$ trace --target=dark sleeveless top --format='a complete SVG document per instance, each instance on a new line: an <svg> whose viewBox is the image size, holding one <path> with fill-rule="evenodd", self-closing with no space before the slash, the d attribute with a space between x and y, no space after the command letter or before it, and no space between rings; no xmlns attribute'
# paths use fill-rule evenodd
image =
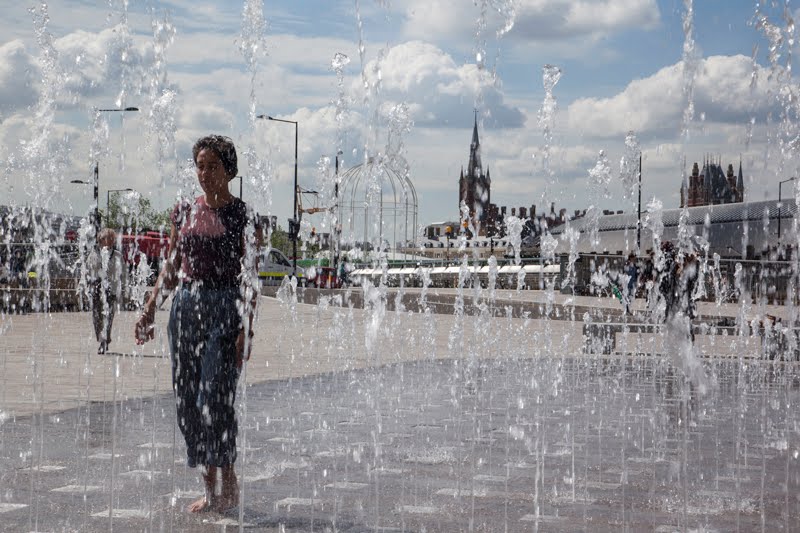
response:
<svg viewBox="0 0 800 533"><path fill-rule="evenodd" d="M203 197L198 197L192 202L185 200L178 203L174 208L171 219L178 231L178 250L183 283L202 282L202 286L210 288L221 288L238 286L243 252L243 234L248 221L248 214L246 204L238 198L219 208L210 208Z"/></svg>

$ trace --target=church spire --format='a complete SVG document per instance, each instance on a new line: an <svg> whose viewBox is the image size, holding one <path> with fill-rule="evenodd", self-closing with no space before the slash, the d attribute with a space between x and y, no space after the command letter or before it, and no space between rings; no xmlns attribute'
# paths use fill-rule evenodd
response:
<svg viewBox="0 0 800 533"><path fill-rule="evenodd" d="M479 145L478 129L477 120L477 108L474 111L474 126L471 147L472 150L476 149Z"/></svg>
<svg viewBox="0 0 800 533"><path fill-rule="evenodd" d="M738 199L739 203L744 201L744 187L743 178L742 165L741 154L740 159L739 166L737 182L737 192L739 197Z"/></svg>
<svg viewBox="0 0 800 533"><path fill-rule="evenodd" d="M480 155L480 144L478 135L477 112L476 108L474 112L475 114L472 141L470 147L470 156L468 168L468 177L472 179L479 178L482 173L482 167Z"/></svg>

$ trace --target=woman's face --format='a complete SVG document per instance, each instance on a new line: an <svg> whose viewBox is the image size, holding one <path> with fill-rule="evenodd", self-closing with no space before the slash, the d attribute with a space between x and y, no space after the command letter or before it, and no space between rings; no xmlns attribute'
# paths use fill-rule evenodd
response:
<svg viewBox="0 0 800 533"><path fill-rule="evenodd" d="M198 154L196 161L196 169L199 182L205 194L219 195L227 192L229 179L222 162L215 151L206 148L201 150Z"/></svg>

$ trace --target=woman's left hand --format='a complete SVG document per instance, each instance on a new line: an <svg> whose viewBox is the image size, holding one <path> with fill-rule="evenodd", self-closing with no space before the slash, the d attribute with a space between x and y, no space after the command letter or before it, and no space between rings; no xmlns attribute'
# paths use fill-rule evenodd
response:
<svg viewBox="0 0 800 533"><path fill-rule="evenodd" d="M249 360L250 355L252 347L252 342L253 336L251 330L249 341L247 344L247 349L245 353L245 346L246 334L244 330L240 330L236 342L237 368L241 368L244 360L245 361Z"/></svg>

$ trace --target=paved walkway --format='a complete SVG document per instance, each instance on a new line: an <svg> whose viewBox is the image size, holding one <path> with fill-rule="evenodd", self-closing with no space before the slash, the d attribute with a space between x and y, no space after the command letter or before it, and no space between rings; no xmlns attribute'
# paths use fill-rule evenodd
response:
<svg viewBox="0 0 800 533"><path fill-rule="evenodd" d="M464 317L461 326L454 315L387 312L382 320L363 310L342 308L340 301L347 301L347 291L336 291L321 305L284 304L273 298L262 298L251 360L246 373L247 384L387 363L424 359L473 356L479 358L544 356L582 353L585 340L582 336L583 316L574 315L573 320L563 320L562 311L574 302L572 297L555 293L554 302L560 305L558 320ZM112 332L111 353L97 356L89 312L15 315L5 315L0 322L0 386L0 417L21 416L42 412L47 413L75 407L90 401L108 401L147 396L171 390L166 332L167 311L157 312L157 338L143 347L136 347L132 334L137 312L118 313ZM696 345L701 356L736 357L743 351L749 356L761 354L759 337L733 338L701 334ZM647 334L630 334L618 339L617 348L623 352L663 352L663 338ZM599 315L618 312L618 301L608 298L574 297L575 306L595 309ZM546 294L539 291L498 291L497 298L545 305ZM710 316L737 316L739 306L702 303L701 312ZM430 291L430 298L455 293L451 288ZM782 314L784 309L768 308L766 312ZM643 301L637 299L636 310L643 308ZM459 338L450 339L456 330Z"/></svg>
<svg viewBox="0 0 800 533"><path fill-rule="evenodd" d="M241 424L239 469L244 489L242 514L189 516L181 510L201 486L194 473L185 467L182 438L176 433L165 334L166 312L158 312L157 340L137 350L130 335L136 315L123 312L115 322L113 354L97 355L88 313L11 316L0 321L0 488L0 531L215 530L243 523L259 530L423 531L524 530L557 531L679 530L682 526L715 530L797 531L800 523L800 450L797 367L756 362L741 365L736 355L758 353L758 338L699 340L712 386L707 396L693 399L671 358L644 356L630 358L582 356L581 322L388 313L343 308L324 302L320 306L290 305L263 297L253 356L238 400ZM624 353L665 353L664 339L630 335L617 344Z"/></svg>

